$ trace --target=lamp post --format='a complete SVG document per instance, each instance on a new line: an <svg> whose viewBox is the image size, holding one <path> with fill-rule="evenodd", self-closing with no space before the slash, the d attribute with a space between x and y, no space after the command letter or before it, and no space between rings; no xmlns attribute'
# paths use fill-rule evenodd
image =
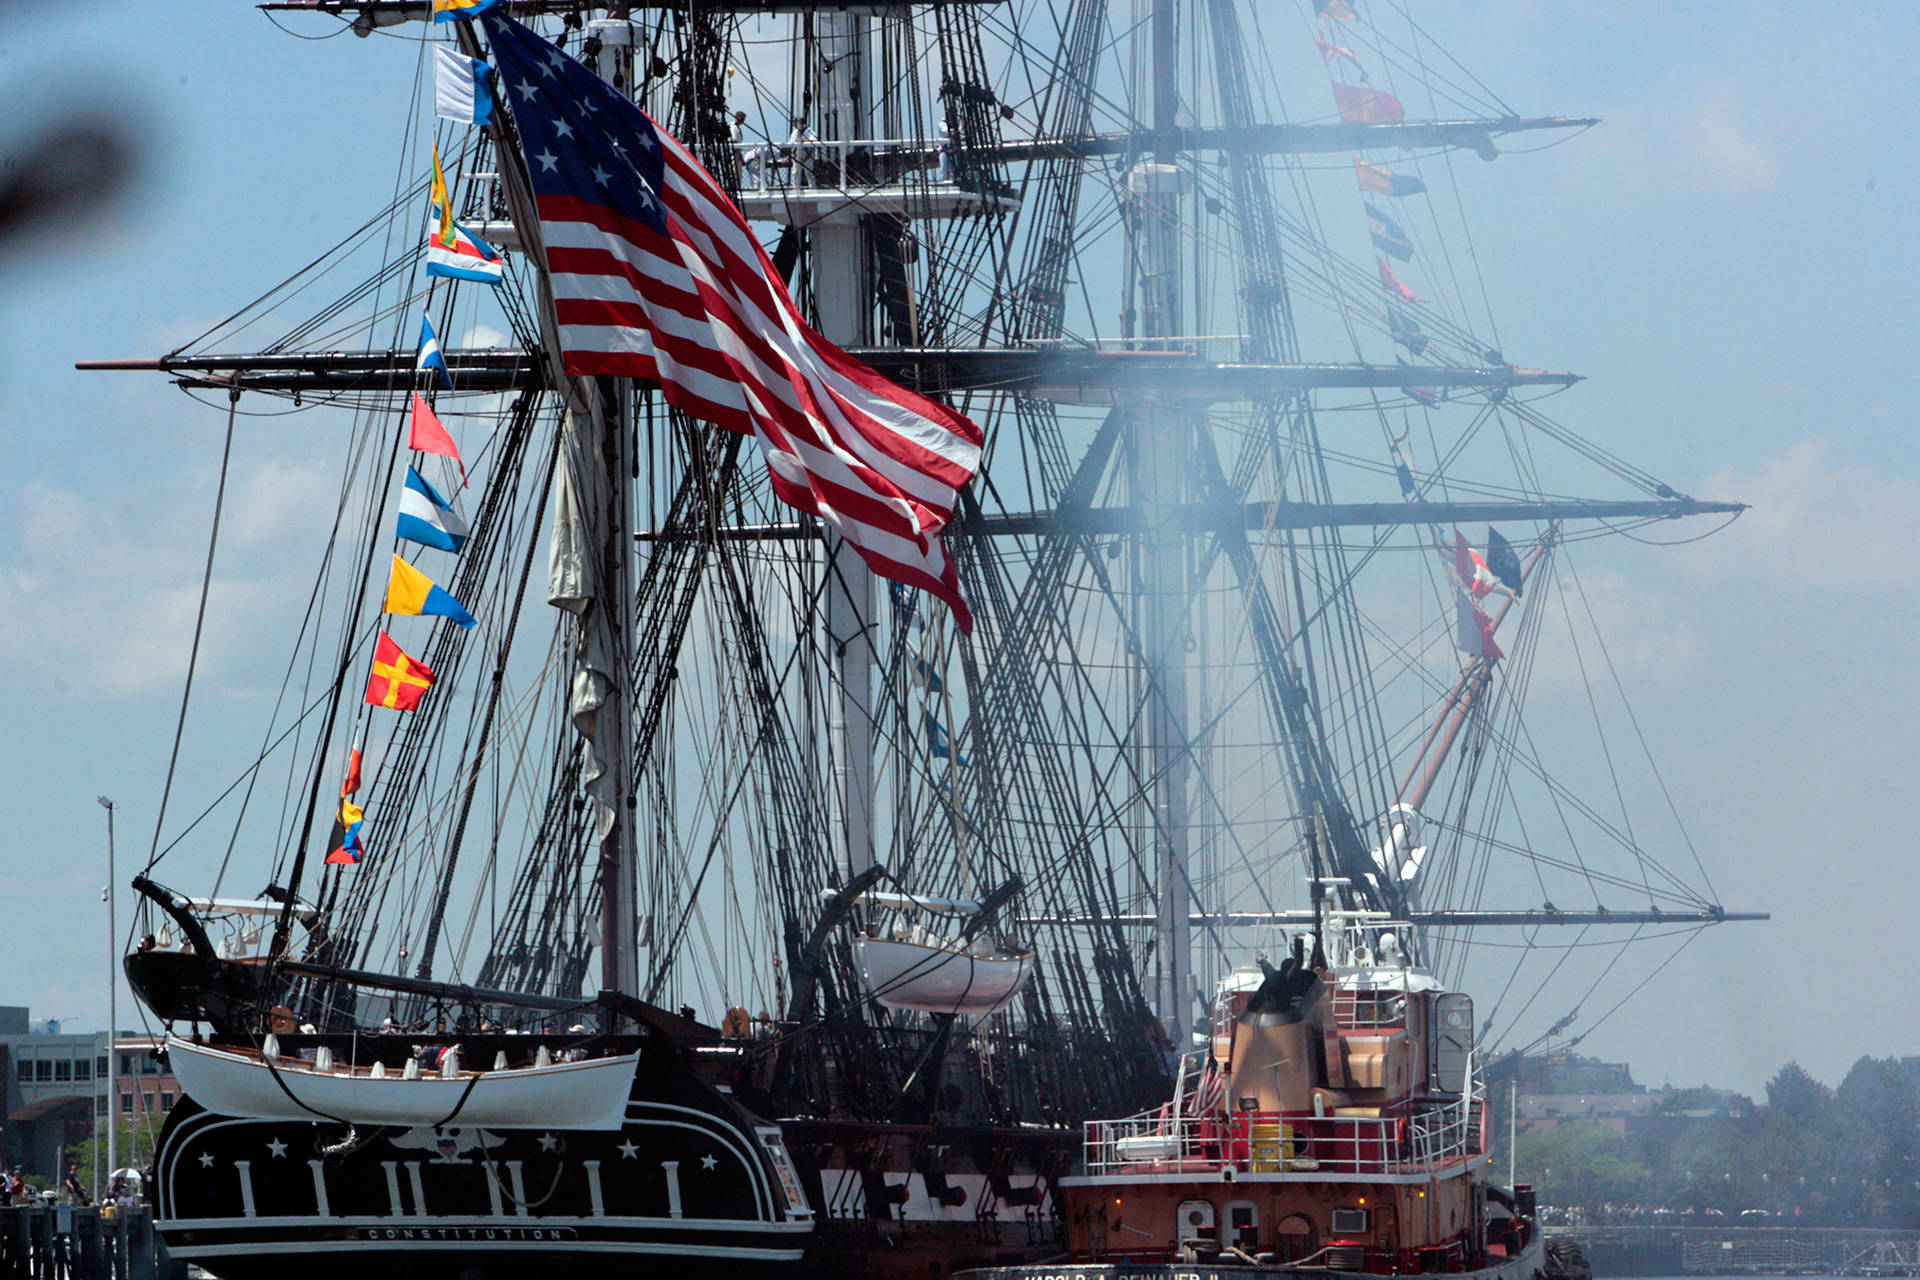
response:
<svg viewBox="0 0 1920 1280"><path fill-rule="evenodd" d="M109 1177L117 1164L117 1053L116 1049L118 964L116 952L118 947L114 889L115 881L114 850L114 802L102 794L96 800L107 812L108 852L108 880L104 895L108 907L109 929L109 1006L107 1092L107 1165ZM100 1172L96 1168L96 1181Z"/></svg>

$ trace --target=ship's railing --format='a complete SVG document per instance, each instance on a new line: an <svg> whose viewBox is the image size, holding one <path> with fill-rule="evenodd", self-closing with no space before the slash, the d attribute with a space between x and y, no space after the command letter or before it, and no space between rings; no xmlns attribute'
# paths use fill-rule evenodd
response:
<svg viewBox="0 0 1920 1280"><path fill-rule="evenodd" d="M1232 1169L1253 1173L1312 1173L1323 1176L1433 1173L1472 1160L1485 1152L1485 1108L1479 1091L1455 1100L1417 1102L1377 1116L1321 1116L1267 1112L1216 1113L1174 1118L1170 1107L1117 1120L1093 1121L1085 1125L1084 1160L1088 1175Z"/></svg>
<svg viewBox="0 0 1920 1280"><path fill-rule="evenodd" d="M731 144L741 159L742 195L764 195L798 189L870 189L882 186L919 186L926 183L951 184L957 178L952 154L946 139L803 139L786 142L742 142Z"/></svg>
<svg viewBox="0 0 1920 1280"><path fill-rule="evenodd" d="M1397 991L1356 990L1341 988L1334 991L1332 1008L1337 1025L1344 1029L1381 1028L1404 1025L1406 995Z"/></svg>

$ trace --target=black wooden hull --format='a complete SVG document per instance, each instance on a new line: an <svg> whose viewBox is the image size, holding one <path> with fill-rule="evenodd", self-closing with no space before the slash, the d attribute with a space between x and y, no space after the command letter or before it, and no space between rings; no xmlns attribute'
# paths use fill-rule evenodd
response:
<svg viewBox="0 0 1920 1280"><path fill-rule="evenodd" d="M941 1124L890 1124L845 1120L785 1119L781 1125L819 1224L808 1250L806 1274L826 1280L920 1280L965 1269L1057 1257L1064 1251L1064 1234L1053 1190L1056 1178L1072 1169L1080 1151L1081 1133L1065 1127Z"/></svg>
<svg viewBox="0 0 1920 1280"><path fill-rule="evenodd" d="M800 1261L813 1225L778 1133L699 1081L672 1050L662 1047L642 1055L623 1128L615 1131L352 1128L338 1124L244 1119L217 1115L184 1101L169 1118L155 1157L156 1224L172 1254L227 1280L297 1280L397 1274L512 1280L563 1268L571 1278L656 1263L664 1269L725 1264L727 1274L790 1272Z"/></svg>

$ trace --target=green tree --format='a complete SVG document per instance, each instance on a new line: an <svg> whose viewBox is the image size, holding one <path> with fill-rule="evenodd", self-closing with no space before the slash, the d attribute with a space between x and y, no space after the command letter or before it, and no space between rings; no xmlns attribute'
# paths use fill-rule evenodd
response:
<svg viewBox="0 0 1920 1280"><path fill-rule="evenodd" d="M160 1123L158 1117L150 1121L125 1120L119 1124L116 1137L116 1155L118 1167L144 1170L151 1165ZM71 1144L67 1150L67 1164L83 1188L92 1196L95 1190L94 1165L96 1158L104 1164L106 1157L106 1121L103 1116L96 1123L93 1137ZM112 1170L102 1167L98 1185L101 1195L105 1194Z"/></svg>
<svg viewBox="0 0 1920 1280"><path fill-rule="evenodd" d="M1911 1078L1894 1059L1878 1060L1864 1056L1855 1063L1833 1095L1836 1126L1843 1138L1846 1156L1843 1176L1856 1217L1875 1222L1902 1225L1916 1218L1916 1180L1920 1178L1920 1146L1915 1137L1916 1122L1920 1120L1920 1105Z"/></svg>
<svg viewBox="0 0 1920 1280"><path fill-rule="evenodd" d="M1671 1091L1660 1098L1652 1108L1655 1114L1677 1114L1689 1111L1718 1110L1735 1117L1751 1115L1756 1110L1753 1101L1744 1095L1703 1085L1698 1087Z"/></svg>
<svg viewBox="0 0 1920 1280"><path fill-rule="evenodd" d="M1717 1209L1730 1214L1752 1207L1770 1207L1772 1163L1753 1156L1757 1127L1749 1120L1714 1116L1643 1137L1635 1153L1650 1169L1648 1181L1638 1196L1641 1202L1674 1208Z"/></svg>
<svg viewBox="0 0 1920 1280"><path fill-rule="evenodd" d="M1560 1124L1545 1133L1525 1134L1519 1138L1515 1150L1517 1179L1534 1184L1543 1202L1564 1206L1596 1207L1604 1203L1641 1200L1648 1177L1647 1167L1633 1157L1623 1136L1610 1126L1596 1122Z"/></svg>
<svg viewBox="0 0 1920 1280"><path fill-rule="evenodd" d="M1833 1091L1812 1076L1796 1062L1790 1060L1766 1085L1769 1111L1800 1124L1811 1124L1828 1118L1833 1100Z"/></svg>
<svg viewBox="0 0 1920 1280"><path fill-rule="evenodd" d="M1779 1169L1783 1178L1792 1177L1790 1203L1818 1221L1842 1219L1855 1212L1859 1189L1858 1174L1852 1171L1833 1091L1791 1061L1767 1083L1767 1105L1752 1156Z"/></svg>

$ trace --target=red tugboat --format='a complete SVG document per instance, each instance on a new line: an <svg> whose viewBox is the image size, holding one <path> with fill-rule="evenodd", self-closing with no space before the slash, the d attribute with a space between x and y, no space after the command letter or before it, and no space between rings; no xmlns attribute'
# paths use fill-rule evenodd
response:
<svg viewBox="0 0 1920 1280"><path fill-rule="evenodd" d="M1484 1090L1473 1061L1473 1002L1407 962L1393 923L1383 912L1329 911L1325 933L1332 955L1304 934L1281 965L1236 971L1222 983L1213 1005L1211 1045L1188 1057L1175 1096L1160 1108L1127 1118L1087 1123L1084 1173L1061 1181L1071 1265L971 1273L976 1276L1183 1277L1336 1272L1355 1275L1459 1274L1513 1280L1551 1273L1526 1186L1507 1191L1489 1183Z"/></svg>

